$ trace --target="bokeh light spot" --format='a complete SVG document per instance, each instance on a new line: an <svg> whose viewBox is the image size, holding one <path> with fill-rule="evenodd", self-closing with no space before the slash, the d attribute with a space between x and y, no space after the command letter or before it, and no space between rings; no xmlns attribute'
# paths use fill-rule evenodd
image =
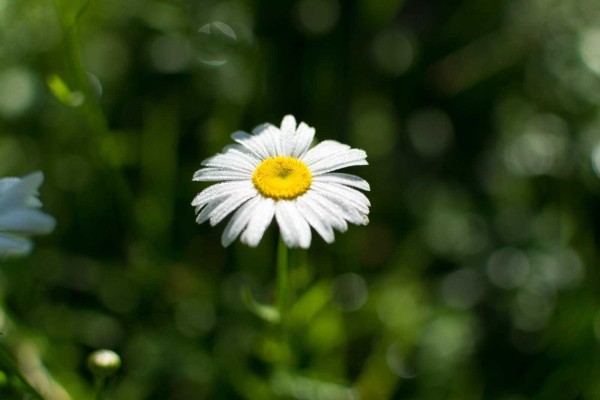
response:
<svg viewBox="0 0 600 400"><path fill-rule="evenodd" d="M339 4L337 0L301 0L298 4L297 9L299 21L302 27L307 33L316 35L326 33L332 30L338 22L339 16Z"/></svg>
<svg viewBox="0 0 600 400"><path fill-rule="evenodd" d="M486 270L489 278L492 283L497 286L504 289L512 289L522 285L526 282L529 277L531 268L528 258L523 252L515 248L504 248L496 251L491 255L487 262Z"/></svg>
<svg viewBox="0 0 600 400"><path fill-rule="evenodd" d="M234 30L230 26L223 22L219 21L215 21L201 26L191 40L191 48L196 59L205 65L213 67L220 67L227 63L236 50L237 44L237 36Z"/></svg>
<svg viewBox="0 0 600 400"><path fill-rule="evenodd" d="M442 280L440 289L442 297L448 305L454 308L464 310L469 309L476 305L483 297L485 293L485 287L480 275L474 269L466 268L451 273Z"/></svg>
<svg viewBox="0 0 600 400"><path fill-rule="evenodd" d="M216 318L214 308L211 304L205 301L195 299L191 299L180 302L177 306L175 312L175 319L178 329L185 334L192 337L198 336L210 331L215 326Z"/></svg>
<svg viewBox="0 0 600 400"><path fill-rule="evenodd" d="M84 44L82 51L83 58L90 71L103 81L114 81L125 75L130 66L130 56L129 49L120 36L106 32L98 32L90 37Z"/></svg>
<svg viewBox="0 0 600 400"><path fill-rule="evenodd" d="M371 48L372 57L376 67L383 72L392 76L397 76L401 75L407 71L413 62L415 52L413 46L412 42L408 35L403 30L395 28L381 32L373 41Z"/></svg>
<svg viewBox="0 0 600 400"><path fill-rule="evenodd" d="M189 63L189 55L186 48L186 43L183 37L171 35L162 35L154 38L149 45L149 54L152 65L160 72L167 73L175 73L186 69Z"/></svg>
<svg viewBox="0 0 600 400"><path fill-rule="evenodd" d="M410 139L415 149L422 155L426 157L433 157L441 155L452 143L454 134L452 122L447 114L441 110L432 108L419 110L414 113L409 117L407 127Z"/></svg>
<svg viewBox="0 0 600 400"><path fill-rule="evenodd" d="M351 123L352 123L352 128L351 132L353 144L365 150L371 158L381 158L390 154L394 149L398 137L399 127L393 110L393 106L387 98L378 96L365 96L354 104Z"/></svg>
<svg viewBox="0 0 600 400"><path fill-rule="evenodd" d="M514 326L521 330L530 332L543 330L546 327L555 307L555 293L553 289L547 285L538 281L534 281L518 292L513 301L511 312L512 320Z"/></svg>
<svg viewBox="0 0 600 400"><path fill-rule="evenodd" d="M386 351L386 361L389 369L396 375L405 379L411 379L416 377L417 373L414 366L412 361L407 358L398 343L394 343L388 347Z"/></svg>
<svg viewBox="0 0 600 400"><path fill-rule="evenodd" d="M368 290L365 280L360 275L353 273L348 273L337 276L334 280L332 284L333 300L334 304L344 311L354 311L359 309L366 303L368 296Z"/></svg>
<svg viewBox="0 0 600 400"><path fill-rule="evenodd" d="M600 176L600 143L598 143L593 149L591 153L591 159L592 167L595 173L599 178Z"/></svg>
<svg viewBox="0 0 600 400"><path fill-rule="evenodd" d="M533 117L526 123L521 134L513 139L508 145L505 150L504 157L508 168L513 172L520 175L541 175L550 173L554 169L559 166L565 154L568 137L568 129L564 120L556 115L550 114L541 114Z"/></svg>
<svg viewBox="0 0 600 400"><path fill-rule="evenodd" d="M594 27L582 31L579 42L579 52L586 66L596 73L600 75L600 27Z"/></svg>
<svg viewBox="0 0 600 400"><path fill-rule="evenodd" d="M35 78L31 72L21 67L12 67L0 71L0 114L6 117L15 117L20 115L28 109L33 104L36 93L36 89Z"/></svg>

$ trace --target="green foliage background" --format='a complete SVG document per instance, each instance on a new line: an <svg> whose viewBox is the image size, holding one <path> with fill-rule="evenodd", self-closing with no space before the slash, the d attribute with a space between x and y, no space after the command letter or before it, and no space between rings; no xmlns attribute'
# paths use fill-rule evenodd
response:
<svg viewBox="0 0 600 400"><path fill-rule="evenodd" d="M106 347L119 352L124 364L105 395L112 399L352 399L559 400L600 398L600 331L598 257L600 170L600 3L596 0L376 0L163 0L94 1L0 0L0 176L19 176L40 168L46 176L41 195L45 210L59 221L54 234L36 240L37 247L29 257L1 262L2 343L32 384L49 399L84 399L94 397L93 378L84 366L89 352ZM371 223L366 227L352 227L329 247L316 237L310 250L291 252L294 303L289 316L289 346L281 341L279 330L249 313L240 293L245 286L263 303L274 301L276 232L272 226L256 250L237 244L225 250L219 242L223 226L196 225L190 201L205 185L190 181L201 161L230 143L229 134L267 122L277 124L288 112L317 129L317 140L334 139L368 151L370 166L352 170L371 182ZM0 376L0 398L25 398L10 370Z"/></svg>

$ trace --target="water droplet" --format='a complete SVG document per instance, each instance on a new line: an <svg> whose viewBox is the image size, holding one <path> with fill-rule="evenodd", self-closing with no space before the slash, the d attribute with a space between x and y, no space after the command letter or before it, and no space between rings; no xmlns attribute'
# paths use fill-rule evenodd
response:
<svg viewBox="0 0 600 400"><path fill-rule="evenodd" d="M219 21L215 21L204 25L196 32L192 39L191 45L196 59L206 65L213 67L219 67L227 63L236 49L238 42L236 32L228 25Z"/></svg>

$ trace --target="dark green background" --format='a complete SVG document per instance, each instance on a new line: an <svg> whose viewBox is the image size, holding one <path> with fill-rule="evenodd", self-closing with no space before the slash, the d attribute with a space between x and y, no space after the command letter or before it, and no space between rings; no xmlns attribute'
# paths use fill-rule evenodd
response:
<svg viewBox="0 0 600 400"><path fill-rule="evenodd" d="M92 398L93 378L84 365L88 353L101 347L119 352L124 364L107 392L110 399L410 399L499 400L600 398L598 235L600 176L600 5L597 0L471 0L461 1L407 0L192 1L94 0L75 18L85 1L0 0L0 176L20 176L40 168L47 178L40 192L45 210L59 221L54 234L36 239L37 247L29 257L3 261L1 268L2 342L39 388L54 380L56 386L44 389L49 399ZM200 162L231 142L228 134L267 122L278 124L286 113L316 128L317 140L335 139L366 150L370 165L350 170L371 182L371 224L352 228L328 247L316 236L310 250L291 252L294 304L290 313L289 348L281 343L278 329L250 314L239 295L245 286L263 303L274 301L276 230L272 226L256 250L237 243L226 250L219 244L223 226L195 225L191 199L207 185L190 181ZM9 373L1 378L1 398L22 398Z"/></svg>

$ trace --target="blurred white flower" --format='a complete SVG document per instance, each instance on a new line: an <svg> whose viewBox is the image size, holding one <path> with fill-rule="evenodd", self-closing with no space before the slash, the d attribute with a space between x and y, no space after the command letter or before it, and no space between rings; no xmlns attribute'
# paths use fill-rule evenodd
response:
<svg viewBox="0 0 600 400"><path fill-rule="evenodd" d="M193 181L220 182L205 189L195 197L192 203L198 214L196 221L202 223L208 220L214 226L235 210L222 236L222 244L228 247L240 234L242 242L252 247L257 246L274 217L279 226L282 237L288 247L309 248L311 241L311 227L328 243L334 242L334 229L344 233L348 223L367 225L370 203L366 196L356 189L369 191L369 184L357 176L333 171L347 167L367 164L365 151L331 140L326 140L311 148L315 130L304 123L297 124L293 116L289 115L283 118L280 129L268 123L255 128L252 134L239 131L232 134L232 138L238 144L227 146L223 152L202 162L203 167L194 174Z"/></svg>
<svg viewBox="0 0 600 400"><path fill-rule="evenodd" d="M10 253L26 253L31 250L32 242L25 236L36 234L43 234L51 232L55 226L54 218L40 211L42 204L38 197L38 189L42 183L44 178L42 173L38 171L21 178L8 177L0 179L0 257Z"/></svg>

